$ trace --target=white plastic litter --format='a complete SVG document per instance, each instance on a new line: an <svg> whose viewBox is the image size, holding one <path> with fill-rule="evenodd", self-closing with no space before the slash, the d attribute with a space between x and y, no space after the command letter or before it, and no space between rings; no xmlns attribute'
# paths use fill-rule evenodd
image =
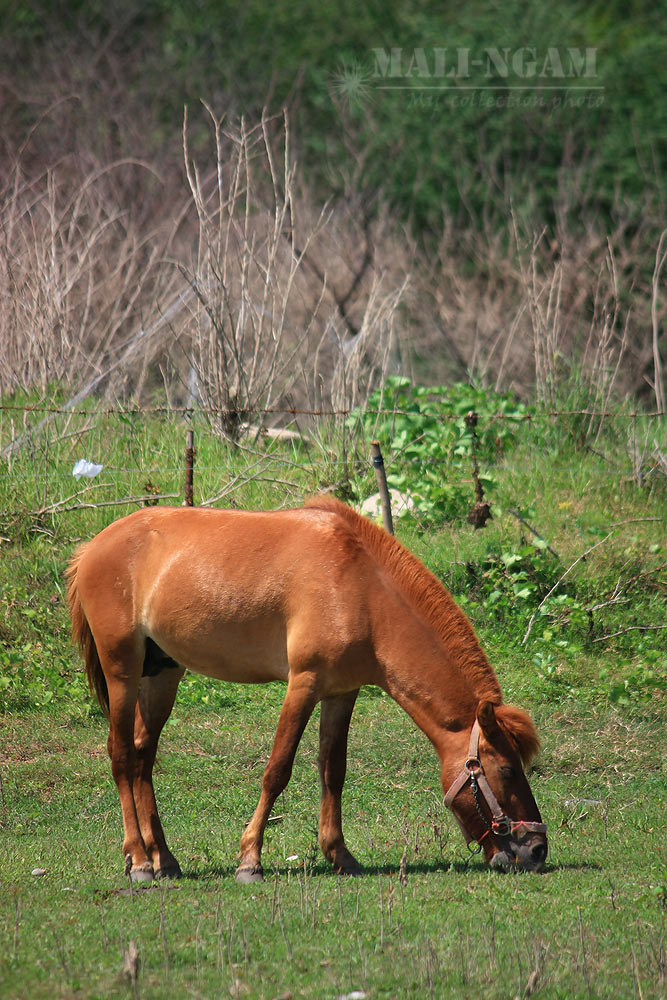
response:
<svg viewBox="0 0 667 1000"><path fill-rule="evenodd" d="M103 470L103 465L94 463L84 459L80 459L75 463L72 474L77 481L82 477L91 478L91 479L98 475Z"/></svg>

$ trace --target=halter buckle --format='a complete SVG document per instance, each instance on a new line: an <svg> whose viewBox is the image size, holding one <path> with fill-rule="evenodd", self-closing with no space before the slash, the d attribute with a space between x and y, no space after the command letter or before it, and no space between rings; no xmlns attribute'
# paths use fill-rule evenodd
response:
<svg viewBox="0 0 667 1000"><path fill-rule="evenodd" d="M492 819L491 825L493 833L499 836L509 836L511 829L511 822L509 818L505 816L503 816L496 819Z"/></svg>
<svg viewBox="0 0 667 1000"><path fill-rule="evenodd" d="M476 757L468 757L465 762L463 766L465 770L469 772L471 776L477 773L482 771L481 761Z"/></svg>

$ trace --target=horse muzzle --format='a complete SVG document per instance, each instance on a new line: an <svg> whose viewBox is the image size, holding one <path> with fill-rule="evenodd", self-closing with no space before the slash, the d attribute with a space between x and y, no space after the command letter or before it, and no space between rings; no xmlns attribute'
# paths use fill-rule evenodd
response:
<svg viewBox="0 0 667 1000"><path fill-rule="evenodd" d="M548 847L547 837L541 833L516 840L511 837L501 839L501 845L489 860L489 864L492 869L505 872L540 872L544 870Z"/></svg>

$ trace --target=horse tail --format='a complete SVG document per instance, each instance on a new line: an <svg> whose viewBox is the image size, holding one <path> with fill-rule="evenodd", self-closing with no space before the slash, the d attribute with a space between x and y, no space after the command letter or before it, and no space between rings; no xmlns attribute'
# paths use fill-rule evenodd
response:
<svg viewBox="0 0 667 1000"><path fill-rule="evenodd" d="M105 715L109 718L109 698L107 685L92 632L81 603L77 583L77 574L80 561L85 551L85 544L76 551L66 571L67 587L67 597L72 626L72 639L79 647L84 657L85 663L85 671L89 687L99 703Z"/></svg>

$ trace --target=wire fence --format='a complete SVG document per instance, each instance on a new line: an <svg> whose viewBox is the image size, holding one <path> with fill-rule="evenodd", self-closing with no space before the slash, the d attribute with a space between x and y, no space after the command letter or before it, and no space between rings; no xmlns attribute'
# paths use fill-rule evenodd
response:
<svg viewBox="0 0 667 1000"><path fill-rule="evenodd" d="M398 408L324 409L285 406L261 409L241 408L232 411L200 406L81 406L12 403L0 403L0 481L5 517L58 515L86 508L147 505L166 500L181 502L196 493L200 506L232 501L247 484L270 484L281 491L281 500L297 502L300 494L324 488L335 489L357 476L372 491L374 470L369 457L368 424L403 417L424 417L429 421L445 425L466 420L466 413L418 411ZM599 468L587 467L586 476L603 484L626 476L640 483L652 447L658 456L652 465L664 474L667 470L652 429L666 414L662 411L578 409L492 412L474 418L480 430L505 421L517 429L544 420L554 422L591 421L647 422L643 445L607 457L591 447L587 448L600 457ZM308 429L267 428L265 421L271 415L314 418L325 423L330 418L343 418L349 427L366 427L358 442L350 432L344 454L337 454L318 442L314 446ZM417 457L392 450L390 440L382 440L388 471L399 468L415 478L433 466L427 452ZM152 420L162 434L161 418L175 419L168 449L153 442L137 448L142 432L140 419ZM213 419L233 413L246 437L234 443L222 441L211 428ZM96 482L79 483L74 466L84 456L99 464ZM465 472L455 472L469 486L471 501L481 488L474 460ZM504 472L516 478L525 474L525 468L511 462L509 454L503 456ZM128 452L137 449L127 462L118 461L121 437ZM264 432L290 435L284 441L263 439ZM572 476L580 474L580 462L572 461ZM30 415L48 418L31 426ZM197 428L198 442L192 441L193 428ZM443 467L443 479L451 472Z"/></svg>
<svg viewBox="0 0 667 1000"><path fill-rule="evenodd" d="M315 409L284 406L261 408L227 408L196 406L121 406L74 409L63 406L0 404L0 411L62 415L97 416L124 416L161 415L188 416L197 414L217 416L232 416L243 420L253 416L284 415L319 417L348 417L359 413L359 408L339 409ZM512 415L500 412L488 415L487 420L510 420L514 422L529 422L545 418L561 418L577 416L599 419L616 419L635 420L641 418L653 419L667 416L666 410L637 411L618 411L585 409L549 410L540 409L539 411ZM416 411L397 408L364 408L363 413L368 416L414 416ZM437 415L437 419L445 421L462 419L459 413L442 413Z"/></svg>

